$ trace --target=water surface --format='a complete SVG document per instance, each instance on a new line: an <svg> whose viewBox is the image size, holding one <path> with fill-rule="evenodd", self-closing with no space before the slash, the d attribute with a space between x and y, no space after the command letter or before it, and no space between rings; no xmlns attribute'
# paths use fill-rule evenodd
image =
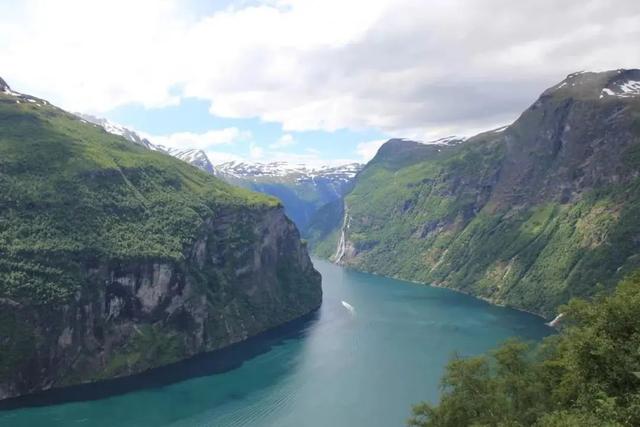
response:
<svg viewBox="0 0 640 427"><path fill-rule="evenodd" d="M453 354L472 355L484 352L511 336L537 340L551 332L540 319L525 313L493 306L468 296L449 291L351 271L316 259L315 266L323 275L324 302L318 313L309 320L291 326L220 354L203 357L189 363L129 380L118 386L96 386L67 394L67 398L90 397L117 390L120 394L98 399L0 411L0 426L32 427L37 426L169 426L176 427L199 426L355 427L402 426L409 413L411 404L421 400L437 401L439 380L446 362Z"/></svg>

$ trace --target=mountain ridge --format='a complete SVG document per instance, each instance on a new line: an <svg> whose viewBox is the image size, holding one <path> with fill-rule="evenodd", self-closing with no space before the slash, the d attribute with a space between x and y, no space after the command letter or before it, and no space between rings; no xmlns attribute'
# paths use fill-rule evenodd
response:
<svg viewBox="0 0 640 427"><path fill-rule="evenodd" d="M217 177L231 184L273 196L282 200L286 213L303 233L311 218L321 206L334 200L340 198L362 166L356 162L335 166L326 165L317 167L280 161L272 162L244 162L234 161L221 163L214 166L204 151L200 149L180 148L173 148L153 143L132 130L104 119L80 113L75 113L81 119L100 127L106 132L123 137L133 143L154 151L158 151L179 159L209 174Z"/></svg>
<svg viewBox="0 0 640 427"><path fill-rule="evenodd" d="M640 265L640 91L636 94L640 70L613 70L601 73L575 73L548 89L512 124L506 128L481 133L453 146L428 146L401 139L389 140L356 177L352 190L345 196L343 206L335 205L333 212L342 211L339 221L333 213L330 227L314 221L309 228L320 230L309 239L317 255L329 257L341 254L340 263L357 269L461 290L497 303L535 312L549 318L556 316L555 308L573 296L590 296L601 286L609 287Z"/></svg>
<svg viewBox="0 0 640 427"><path fill-rule="evenodd" d="M41 99L13 92L7 86L0 94L0 279L0 400L49 389L131 375L228 346L317 310L322 300L321 280L293 223L284 214L282 206L276 199L232 186L181 161L96 126Z"/></svg>

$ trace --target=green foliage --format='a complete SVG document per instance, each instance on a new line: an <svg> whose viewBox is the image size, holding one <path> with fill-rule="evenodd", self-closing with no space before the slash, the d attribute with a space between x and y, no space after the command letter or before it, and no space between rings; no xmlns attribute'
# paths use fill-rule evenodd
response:
<svg viewBox="0 0 640 427"><path fill-rule="evenodd" d="M180 336L165 329L160 325L144 324L136 328L136 333L131 340L124 345L115 355L111 357L106 367L94 380L114 377L176 362L185 356L185 348Z"/></svg>
<svg viewBox="0 0 640 427"><path fill-rule="evenodd" d="M509 341L490 355L465 359L455 358L449 363L442 381L443 396L437 407L424 402L415 406L408 425L420 427L505 426L640 426L640 379L636 374L640 369L640 272L621 282L612 295L599 295L592 301L574 299L561 310L565 313L564 326L559 335L548 338L535 348L517 341Z"/></svg>
<svg viewBox="0 0 640 427"><path fill-rule="evenodd" d="M30 326L17 310L13 310L9 307L4 307L0 312L0 338L2 339L0 347L0 377L10 374L13 370L27 359L34 350L36 338L34 336L34 332Z"/></svg>
<svg viewBox="0 0 640 427"><path fill-rule="evenodd" d="M224 209L242 209L250 207L279 205L275 199L233 187L167 155L151 151L108 133L52 106L27 102L17 103L15 97L0 94L0 297L36 304L51 304L65 302L88 283L85 273L86 267L107 259L130 260L155 258L160 260L177 261L184 259L183 251L191 242L204 221Z"/></svg>
<svg viewBox="0 0 640 427"><path fill-rule="evenodd" d="M337 242L339 238L340 230L343 220L343 203L342 199L338 199L323 206L317 211L311 221L310 225L305 231L304 236L308 240L313 251L319 256L324 258L328 258L335 253Z"/></svg>
<svg viewBox="0 0 640 427"><path fill-rule="evenodd" d="M357 178L354 188L344 199L350 219L346 237L355 249L355 256L347 261L350 265L363 270L425 283L435 283L463 290L498 303L525 309L547 316L554 316L556 307L574 296L589 296L600 286L611 288L626 274L640 266L638 239L640 235L640 178L621 184L614 181L587 190L574 200L563 204L555 198L534 197L537 188L511 186L497 190L504 165L506 141L493 135L482 134L463 144L433 149L426 154L394 163L389 160L390 153L369 163ZM334 210L313 222L309 239L316 255L327 257L334 254L342 221L333 219L338 211ZM629 170L628 177L636 176L636 145L631 144L623 158ZM533 153L534 171L548 160L538 153Z"/></svg>

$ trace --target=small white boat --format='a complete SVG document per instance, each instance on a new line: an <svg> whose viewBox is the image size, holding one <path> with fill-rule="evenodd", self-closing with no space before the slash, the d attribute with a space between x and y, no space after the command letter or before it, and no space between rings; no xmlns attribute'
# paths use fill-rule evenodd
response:
<svg viewBox="0 0 640 427"><path fill-rule="evenodd" d="M347 302L343 300L341 303L350 313L355 314L355 309L352 305Z"/></svg>

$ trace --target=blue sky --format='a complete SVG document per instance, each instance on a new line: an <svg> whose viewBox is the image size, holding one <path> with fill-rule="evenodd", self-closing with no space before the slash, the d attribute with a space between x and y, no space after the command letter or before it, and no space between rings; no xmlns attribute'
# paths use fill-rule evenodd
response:
<svg viewBox="0 0 640 427"><path fill-rule="evenodd" d="M288 159L292 161L308 162L311 158L313 163L340 163L364 160L363 155L358 149L364 143L383 141L387 136L380 131L373 129L363 129L351 130L345 128L329 132L321 130L299 131L284 131L281 124L276 122L269 123L257 118L226 118L214 115L209 112L210 101L193 98L183 98L179 104L160 108L147 108L139 104L129 104L103 113L102 115L111 121L127 126L149 136L152 141L155 136L168 135L185 132L200 134L208 131L235 128L250 133L247 137L238 140L203 148L209 152L209 156L214 163L231 160L235 157L251 161L276 160ZM292 138L288 144L275 147L286 134ZM262 156L251 156L256 153L255 146L262 150ZM281 154L276 157L270 155L275 151Z"/></svg>
<svg viewBox="0 0 640 427"><path fill-rule="evenodd" d="M426 142L451 135L468 136L513 122L542 92L575 71L635 68L640 64L640 1L618 0L613 8L609 0L565 0L560 14L557 0L514 2L510 0L186 0L6 0L0 18L0 74L15 90L40 96L65 109L104 117L143 133L154 142L176 148L203 148L215 163L227 160L271 161L278 160L319 164L369 160L387 137L404 137Z"/></svg>

